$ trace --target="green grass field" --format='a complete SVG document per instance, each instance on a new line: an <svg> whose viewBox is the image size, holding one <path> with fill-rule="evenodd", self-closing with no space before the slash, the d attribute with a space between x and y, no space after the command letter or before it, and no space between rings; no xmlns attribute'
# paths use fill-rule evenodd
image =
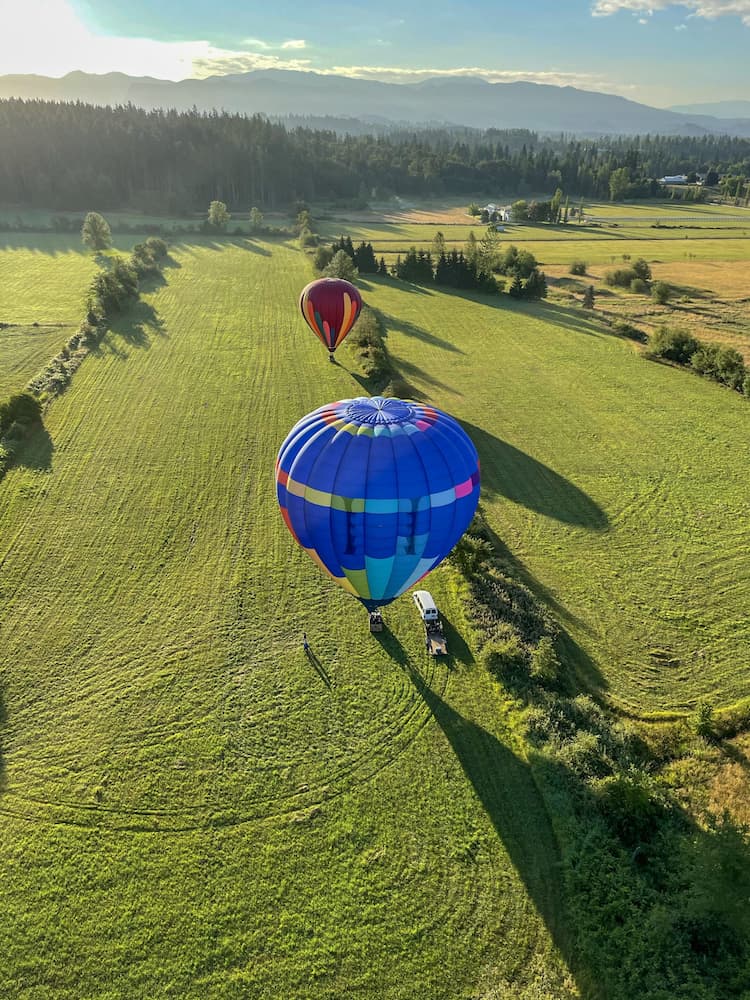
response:
<svg viewBox="0 0 750 1000"><path fill-rule="evenodd" d="M85 291L97 267L91 256L71 249L71 238L35 234L24 236L10 247L0 233L0 323L9 325L0 329L0 399L24 388L26 384L60 349L82 318Z"/></svg>
<svg viewBox="0 0 750 1000"><path fill-rule="evenodd" d="M296 548L275 506L272 462L291 424L322 402L364 392L346 349L335 367L298 317L295 298L311 272L303 253L280 243L210 242L174 246L165 284L123 317L46 415L45 426L0 486L0 890L3 991L15 998L243 997L498 1000L571 997L602 971L572 963L557 844L505 695L477 662L455 571L442 567L428 583L449 622L450 665L426 662L416 614L406 596L388 609L383 639L369 636L364 613ZM750 411L745 400L696 377L646 361L581 314L550 303L522 306L369 280L362 293L386 317L388 351L416 392L460 418L481 452L485 512L521 576L549 606L568 634L566 651L588 686L631 714L683 711L702 696L724 705L749 694L741 669L750 631L750 533L745 442ZM19 311L52 308L30 283L18 291ZM304 659L301 630L309 635L318 663ZM68 259L61 247L45 266Z"/></svg>
<svg viewBox="0 0 750 1000"><path fill-rule="evenodd" d="M565 975L555 841L520 746L508 728L499 694L474 665L451 572L436 573L433 586L451 624L454 669L426 662L415 612L404 599L387 615L391 631L380 642L367 633L365 613L297 551L277 512L273 487L274 453L292 423L322 400L359 393L359 383L342 367L334 367L297 318L296 296L310 266L295 249L246 243L224 248L182 247L163 287L123 319L48 413L46 428L0 488L0 562L2 566L2 790L0 794L3 990L15 997L404 997L469 997L485 981L514 995L542 969ZM320 662L319 673L301 652L303 627Z"/></svg>

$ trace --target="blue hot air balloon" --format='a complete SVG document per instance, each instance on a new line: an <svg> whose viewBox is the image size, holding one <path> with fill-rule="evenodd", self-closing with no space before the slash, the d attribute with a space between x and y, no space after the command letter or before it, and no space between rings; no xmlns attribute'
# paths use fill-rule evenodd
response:
<svg viewBox="0 0 750 1000"><path fill-rule="evenodd" d="M292 429L280 449L276 465L277 498L287 526L300 545L339 585L358 598L369 611L390 603L439 564L459 540L475 514L480 492L479 460L473 443L455 419L435 408L393 398L363 397L326 404L306 416Z"/></svg>

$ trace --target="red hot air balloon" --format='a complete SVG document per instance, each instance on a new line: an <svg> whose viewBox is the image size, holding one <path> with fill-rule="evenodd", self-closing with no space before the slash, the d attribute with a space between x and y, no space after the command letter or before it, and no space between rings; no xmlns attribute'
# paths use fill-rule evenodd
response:
<svg viewBox="0 0 750 1000"><path fill-rule="evenodd" d="M328 349L330 361L333 361L333 353L350 331L362 310L362 298L357 288L347 280L336 278L322 278L311 282L302 290L299 302L302 314L308 325Z"/></svg>

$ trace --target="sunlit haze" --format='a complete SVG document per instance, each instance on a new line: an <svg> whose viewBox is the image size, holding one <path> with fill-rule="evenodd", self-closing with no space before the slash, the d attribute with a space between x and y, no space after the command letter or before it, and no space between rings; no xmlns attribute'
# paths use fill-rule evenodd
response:
<svg viewBox="0 0 750 1000"><path fill-rule="evenodd" d="M513 5L477 0L459 6L439 0L429 9L389 1L368 9L364 5L280 3L272 7L251 0L238 11L236 3L164 3L157 6L141 0L125 5L103 0L6 0L0 42L0 70L5 74L31 73L59 77L76 70L100 74L114 71L173 80L273 68L330 73L397 82L415 81L434 75L480 75L491 81L523 80L611 92L656 105L692 101L750 97L750 70L745 56L750 37L750 0L591 0L556 6L551 0L532 0L520 18Z"/></svg>

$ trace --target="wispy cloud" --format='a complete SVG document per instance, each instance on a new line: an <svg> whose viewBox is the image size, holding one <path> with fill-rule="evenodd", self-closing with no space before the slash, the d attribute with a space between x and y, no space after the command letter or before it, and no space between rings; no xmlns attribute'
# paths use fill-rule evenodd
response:
<svg viewBox="0 0 750 1000"><path fill-rule="evenodd" d="M609 16L620 11L645 12L649 14L656 10L664 10L671 7L687 8L693 16L708 19L714 19L724 16L735 16L740 18L745 25L750 26L750 0L594 0L592 11L593 16Z"/></svg>
<svg viewBox="0 0 750 1000"><path fill-rule="evenodd" d="M294 39L283 42L280 48L283 50L288 50L292 49L297 50L306 48L306 41L303 39Z"/></svg>
<svg viewBox="0 0 750 1000"><path fill-rule="evenodd" d="M312 70L310 59L283 58L267 53L232 51L208 47L207 51L193 56L191 62L191 71L185 75L200 79L211 76L250 72L256 70L279 69L302 71Z"/></svg>
<svg viewBox="0 0 750 1000"><path fill-rule="evenodd" d="M385 66L353 65L339 65L326 70L316 69L319 73L334 74L363 79L369 79L400 83L407 82L418 82L436 77L479 77L490 82L527 82L594 89L630 89L628 85L619 87L597 74L561 71L554 69L541 71L533 70L497 70L480 67L430 68L416 68Z"/></svg>

